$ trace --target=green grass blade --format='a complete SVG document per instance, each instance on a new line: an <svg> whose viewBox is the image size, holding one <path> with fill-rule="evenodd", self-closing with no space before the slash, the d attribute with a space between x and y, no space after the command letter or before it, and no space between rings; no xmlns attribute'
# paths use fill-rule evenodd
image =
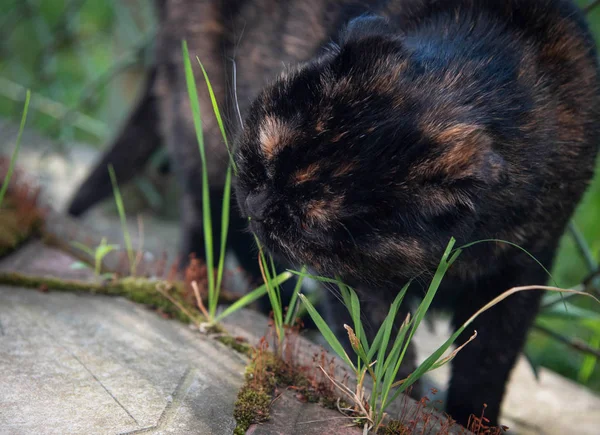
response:
<svg viewBox="0 0 600 435"><path fill-rule="evenodd" d="M271 273L261 244L257 237L253 236L259 249L259 257L265 277L265 282L267 289L267 293L273 313L273 319L278 336L281 340L283 337L283 315L280 296L277 295L277 288L272 285Z"/></svg>
<svg viewBox="0 0 600 435"><path fill-rule="evenodd" d="M398 396L413 384L427 372L441 358L444 353L456 340L466 327L466 326L456 331L448 340L433 353L409 376L404 383L400 385L388 401L386 396L383 401L382 410L385 410Z"/></svg>
<svg viewBox="0 0 600 435"><path fill-rule="evenodd" d="M384 322L381 326L369 352L369 358L372 358L376 351L378 355L377 357L376 374L378 373L377 368L381 367L380 372L383 371L385 352L387 351L392 330L400 305L404 298L411 283L410 280L401 290L394 300L390 307L388 314ZM381 343L379 343L377 337L381 332Z"/></svg>
<svg viewBox="0 0 600 435"><path fill-rule="evenodd" d="M280 286L274 283L273 288L278 301L278 303L281 308L282 317L281 318L281 323L283 326L283 304L281 296L281 291ZM277 275L277 274L273 258L270 254L269 257L269 261L271 270L270 275L272 277Z"/></svg>
<svg viewBox="0 0 600 435"><path fill-rule="evenodd" d="M386 382L392 382L396 376L403 359L413 336L429 308L436 293L447 270L460 254L463 250L457 249L453 254L452 249L455 243L455 239L451 238L448 244L424 298L416 311L415 316L411 324L410 332L404 341L404 346L392 372L390 374L386 373ZM389 392L387 385L383 395L382 403L386 403ZM407 388L408 386L406 381L401 387Z"/></svg>
<svg viewBox="0 0 600 435"><path fill-rule="evenodd" d="M580 307L568 302L564 302L567 306L568 310L564 310L564 309L555 305L550 306L538 314L537 319L547 319L554 318L568 320L574 320L580 322L586 321L589 322L600 322L600 313L595 311Z"/></svg>
<svg viewBox="0 0 600 435"><path fill-rule="evenodd" d="M586 386L597 364L597 358L593 355L584 355L584 359L579 369L577 378L579 382ZM591 347L596 349L600 348L600 334L593 336L589 344Z"/></svg>
<svg viewBox="0 0 600 435"><path fill-rule="evenodd" d="M337 355L352 368L352 369L356 374L356 368L345 351L343 347L332 331L314 307L306 297L302 293L299 297L306 308L313 321L314 321L322 335Z"/></svg>
<svg viewBox="0 0 600 435"><path fill-rule="evenodd" d="M298 279L292 295L284 321L284 324L291 326L294 320L293 316L296 309L297 301L299 292L300 292L304 277L300 277ZM307 271L306 266L302 266L301 273Z"/></svg>
<svg viewBox="0 0 600 435"><path fill-rule="evenodd" d="M315 275L309 274L305 272L293 271L295 270L288 269L289 272L293 274L307 278L313 279L320 282L330 283L335 284L339 286L340 284L349 287L343 283L339 280Z"/></svg>
<svg viewBox="0 0 600 435"><path fill-rule="evenodd" d="M351 314L354 325L354 331L356 335L366 352L368 352L369 348L368 343L366 339L366 335L361 321L360 302L358 298L357 294L354 290L349 287L344 285L340 285L340 290L343 286L346 289L346 293L349 294ZM366 363L368 364L368 360Z"/></svg>
<svg viewBox="0 0 600 435"><path fill-rule="evenodd" d="M228 166L226 176L223 197L221 220L221 234L220 247L219 260L217 272L217 281L215 286L217 295L216 299L218 300L218 295L220 291L223 277L228 233L230 213L231 193L232 171L230 166Z"/></svg>
<svg viewBox="0 0 600 435"><path fill-rule="evenodd" d="M590 248L583 235L573 220L572 219L568 225L568 229L577 248L580 254L584 260L590 273L595 272L598 268L598 264L593 253Z"/></svg>
<svg viewBox="0 0 600 435"><path fill-rule="evenodd" d="M484 239L476 241L460 246L458 249L463 250L472 246L482 243L496 242L497 243L503 243L519 249L532 259L542 268L552 281L556 287L558 285L554 278L548 269L532 254L522 247L515 243L500 239Z"/></svg>
<svg viewBox="0 0 600 435"><path fill-rule="evenodd" d="M436 364L444 353L456 340L469 325L478 317L483 313L512 295L519 292L528 291L535 291L544 290L572 294L576 294L588 297L600 304L600 300L592 295L580 291L543 286L532 285L532 286L515 287L506 291L498 296L481 308L475 313L441 346L433 353L407 378L406 382L402 384L390 399L384 402L383 409L389 405L398 395L404 391L417 380L433 367L440 367Z"/></svg>
<svg viewBox="0 0 600 435"><path fill-rule="evenodd" d="M95 251L84 244L77 241L72 241L71 240L70 245L84 252L90 256L93 257L95 256Z"/></svg>
<svg viewBox="0 0 600 435"><path fill-rule="evenodd" d="M14 150L12 154L8 170L6 174L2 185L0 189L0 207L2 204L11 178L15 167L18 154L20 150L21 140L27 118L30 100L30 90L27 90L24 107L21 119L20 125Z"/></svg>
<svg viewBox="0 0 600 435"><path fill-rule="evenodd" d="M376 390L376 394L382 404L386 402L386 400L390 393L393 384L396 380L397 368L403 360L403 356L401 356L402 346L405 342L406 335L412 323L408 316L406 317L396 335L392 348L386 357L384 348L379 361L383 361L383 364L377 364L375 368L377 381ZM377 399L372 399L372 406L377 409L378 419L383 418L384 408L380 406L379 408L376 407Z"/></svg>
<svg viewBox="0 0 600 435"><path fill-rule="evenodd" d="M214 318L217 306L217 301L215 283L215 278L213 273L214 267L212 225L207 164L203 134L202 123L199 100L194 76L188 49L187 42L183 40L182 45L185 75L190 103L202 165L202 206L203 228L206 258L206 263L208 274L209 315Z"/></svg>
<svg viewBox="0 0 600 435"><path fill-rule="evenodd" d="M112 164L108 164L108 168L113 190L115 201L117 207L127 252L130 268L131 277L136 275L136 261L128 228L123 200L119 188L115 172Z"/></svg>
<svg viewBox="0 0 600 435"><path fill-rule="evenodd" d="M209 92L214 113L216 118L227 150L230 158L230 164L228 165L224 188L221 219L221 230L220 251L217 272L217 281L215 287L215 300L217 300L220 293L224 270L224 264L226 253L226 247L229 224L230 213L231 193L232 168L237 175L237 169L234 162L222 119L209 77L199 58L196 58L202 70L207 88Z"/></svg>
<svg viewBox="0 0 600 435"><path fill-rule="evenodd" d="M109 253L116 249L119 249L119 245L105 244L103 244L97 248L95 254L101 259L103 258Z"/></svg>
<svg viewBox="0 0 600 435"><path fill-rule="evenodd" d="M267 293L267 285L263 284L252 291L245 295L227 308L222 312L215 318L215 322L219 322L226 317L241 309L263 296ZM288 280L292 275L288 272L283 272L274 278L271 282L275 282L280 285L282 283Z"/></svg>
<svg viewBox="0 0 600 435"><path fill-rule="evenodd" d="M233 156L232 151L228 142L224 126L218 105L213 90L212 86L210 82L206 71L203 65L197 57L197 60L202 70L208 90L210 95L211 101L216 118L230 159L230 163L233 168L235 174L237 177L237 168Z"/></svg>
<svg viewBox="0 0 600 435"><path fill-rule="evenodd" d="M385 380L384 385L384 390L387 392L395 380L396 374L396 367L402 362L403 358L401 352L403 349L402 345L406 342L405 339L407 333L413 322L412 320L407 320L408 316L399 329L392 348L387 357L384 355L385 349L384 348L382 358L384 362L379 375Z"/></svg>

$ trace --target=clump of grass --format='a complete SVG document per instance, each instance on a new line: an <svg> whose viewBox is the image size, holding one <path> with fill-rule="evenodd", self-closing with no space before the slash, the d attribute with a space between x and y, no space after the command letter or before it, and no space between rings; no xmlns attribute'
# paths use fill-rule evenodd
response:
<svg viewBox="0 0 600 435"><path fill-rule="evenodd" d="M294 342L301 324L297 324L292 327L286 327L284 340L288 344L286 353L271 352L269 344L276 335L274 323L270 322L268 333L262 337L251 356L251 361L246 370L245 383L239 393L235 404L234 415L237 423L236 434L244 434L250 425L268 420L271 404L278 391L289 389L294 391L297 399L304 402L318 403L329 408L336 409L338 405L345 406L333 392L322 376L315 372L314 367L304 366L297 363L297 356L294 351ZM328 360L326 354L323 350L320 355L315 355L314 360L320 362L322 366L327 367L329 376L333 376L335 367L333 359Z"/></svg>
<svg viewBox="0 0 600 435"><path fill-rule="evenodd" d="M186 82L202 166L202 211L205 257L207 272L208 307L204 307L199 300L198 304L210 323L215 323L263 296L274 286L278 286L292 276L287 271L277 276L273 275L262 285L247 294L217 316L217 305L222 288L230 213L231 191L232 174L236 169L220 112L209 78L198 58L198 63L202 69L214 112L226 147L230 157L225 178L221 215L221 227L219 256L215 273L215 260L213 256L214 241L213 236L206 153L202 128L202 120L198 95L187 44L184 39L182 46Z"/></svg>
<svg viewBox="0 0 600 435"><path fill-rule="evenodd" d="M442 357L447 350L476 318L484 312L516 292L535 290L546 290L586 295L593 298L591 295L581 292L545 286L527 286L512 288L495 298L475 313L444 343L405 379L397 380L397 374L406 352L416 330L426 314L446 272L462 252L461 248L452 250L456 240L452 238L448 244L428 289L413 318L409 315L405 318L393 340L391 336L392 327L400 306L410 285L410 281L403 287L391 305L388 314L371 343L366 338L361 320L360 302L355 291L337 280L320 277L312 277L317 280L338 284L344 303L351 316L354 326L344 325L355 354L353 359L348 355L335 335L316 310L304 295L299 295L309 314L328 343L337 355L350 367L356 378L356 389L352 390L334 379L330 379L335 386L353 402L356 416L367 431L380 429L386 416L386 410L395 399L409 388L427 372L438 368L451 361L458 352L478 335L476 330L468 341L460 346L448 356ZM369 398L364 385L367 375L373 380L373 387Z"/></svg>
<svg viewBox="0 0 600 435"><path fill-rule="evenodd" d="M8 183L8 187L0 211L0 256L10 253L22 243L40 232L43 228L46 215L46 210L39 204L39 197L40 191L39 187L32 183L16 169ZM9 160L4 158L0 158L0 174L4 174L9 165Z"/></svg>
<svg viewBox="0 0 600 435"><path fill-rule="evenodd" d="M137 263L136 258L127 224L125 209L122 197L118 184L115 172L112 164L109 164L108 168L113 190L114 197L118 212L128 257L131 276L136 276Z"/></svg>
<svg viewBox="0 0 600 435"><path fill-rule="evenodd" d="M111 244L107 244L106 238L102 238L100 244L93 249L80 242L76 241L72 241L71 245L84 252L88 255L94 259L94 276L99 277L102 271L102 262L105 256L114 250L119 249L119 245ZM87 267L86 263L80 262L76 262L72 267ZM111 277L113 274L106 274L106 277Z"/></svg>
<svg viewBox="0 0 600 435"><path fill-rule="evenodd" d="M269 255L269 262L257 237L253 236L259 249L259 265L264 282L266 287L267 293L272 310L274 328L277 339L277 348L279 352L283 352L283 347L286 329L293 327L296 320L294 313L297 311L297 301L306 271L304 266L300 273L301 275L297 282L288 307L285 313L282 300L280 284L277 280L273 279L276 273L273 258Z"/></svg>
<svg viewBox="0 0 600 435"><path fill-rule="evenodd" d="M4 174L2 183L0 187L0 256L7 254L32 235L40 228L44 217L44 211L38 206L40 189L21 176L16 168L16 162L20 149L22 136L27 119L30 97L30 93L28 90L15 146L10 158L0 158L0 174Z"/></svg>
<svg viewBox="0 0 600 435"><path fill-rule="evenodd" d="M0 207L2 206L4 198L8 189L9 183L11 179L16 163L17 157L20 149L21 141L22 136L27 118L30 100L30 90L27 90L24 107L21 120L15 147L13 151L8 169L5 175L4 180L0 189Z"/></svg>

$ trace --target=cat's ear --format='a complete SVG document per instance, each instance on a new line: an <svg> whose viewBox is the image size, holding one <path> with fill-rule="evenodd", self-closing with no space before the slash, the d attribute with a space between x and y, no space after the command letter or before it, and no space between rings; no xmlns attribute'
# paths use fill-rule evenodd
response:
<svg viewBox="0 0 600 435"><path fill-rule="evenodd" d="M475 125L458 123L447 127L434 136L435 146L439 151L436 156L427 162L425 169L429 176L442 177L449 181L470 179L483 184L496 185L500 184L506 180L507 172L507 164L504 158L494 150L494 142L492 137L481 127Z"/></svg>
<svg viewBox="0 0 600 435"><path fill-rule="evenodd" d="M386 18L380 16L369 14L364 14L349 21L345 28L341 32L339 38L340 44L344 44L365 38L375 36L393 35L395 32L390 23Z"/></svg>

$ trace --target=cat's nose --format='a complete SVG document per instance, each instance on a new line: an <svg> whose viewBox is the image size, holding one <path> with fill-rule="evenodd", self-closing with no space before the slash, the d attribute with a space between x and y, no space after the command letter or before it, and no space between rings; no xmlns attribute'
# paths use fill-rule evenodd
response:
<svg viewBox="0 0 600 435"><path fill-rule="evenodd" d="M268 196L269 196L267 191L263 190L256 193L252 193L248 195L245 202L246 208L248 214L252 220L261 221L265 219L268 210L269 204Z"/></svg>

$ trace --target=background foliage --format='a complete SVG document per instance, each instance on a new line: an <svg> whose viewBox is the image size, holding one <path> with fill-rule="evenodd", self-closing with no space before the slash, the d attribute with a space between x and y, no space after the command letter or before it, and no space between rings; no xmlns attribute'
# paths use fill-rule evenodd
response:
<svg viewBox="0 0 600 435"><path fill-rule="evenodd" d="M57 146L47 152L68 154L75 139L99 147L104 146L123 121L135 97L145 67L150 61L151 46L156 27L152 0L0 0L0 118L17 120L20 115L27 88L32 90L29 126L57 140ZM586 311L571 310L569 317L553 315L547 310L542 311L528 341L526 352L533 366L543 365L600 392L600 367L592 353L600 347L600 310L586 299L574 297L570 302ZM592 273L600 261L600 170L573 218L584 242L578 244L570 231L564 235L553 273L556 282L563 287L575 286ZM600 43L600 6L587 14L596 38ZM558 334L579 347L589 346L593 352L580 352L547 332ZM595 2L579 0L581 7ZM3 143L0 138L0 149L5 152Z"/></svg>

